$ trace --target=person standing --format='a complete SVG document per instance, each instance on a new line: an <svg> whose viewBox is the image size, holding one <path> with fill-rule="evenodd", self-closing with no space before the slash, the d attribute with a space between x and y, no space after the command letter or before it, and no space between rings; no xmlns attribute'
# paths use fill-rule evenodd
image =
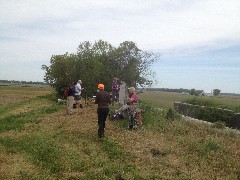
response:
<svg viewBox="0 0 240 180"><path fill-rule="evenodd" d="M70 83L72 84L69 84L68 89L67 104L67 114L71 115L72 113L73 115L73 106L74 102L75 88L74 83Z"/></svg>
<svg viewBox="0 0 240 180"><path fill-rule="evenodd" d="M128 127L130 130L134 128L134 130L137 126L136 114L135 114L136 112L135 111L137 107L138 99L138 97L135 91L135 88L134 87L130 87L129 89L128 87L129 93L129 97L128 101L129 107L129 127Z"/></svg>
<svg viewBox="0 0 240 180"><path fill-rule="evenodd" d="M118 102L119 94L119 86L118 79L116 78L114 78L112 84L112 102Z"/></svg>
<svg viewBox="0 0 240 180"><path fill-rule="evenodd" d="M104 90L104 84L98 84L98 88L99 90L96 95L95 104L98 104L97 112L98 116L98 137L100 138L104 137L105 129L105 123L108 116L109 110L109 105L111 102L110 95L105 91Z"/></svg>
<svg viewBox="0 0 240 180"><path fill-rule="evenodd" d="M81 94L81 90L84 88L81 87L82 81L80 80L79 79L75 87L75 94L74 99L77 106L78 104L81 109L82 107Z"/></svg>

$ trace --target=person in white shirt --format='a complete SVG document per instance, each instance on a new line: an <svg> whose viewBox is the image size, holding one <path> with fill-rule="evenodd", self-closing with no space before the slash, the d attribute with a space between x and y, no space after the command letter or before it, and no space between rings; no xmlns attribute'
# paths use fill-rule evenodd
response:
<svg viewBox="0 0 240 180"><path fill-rule="evenodd" d="M75 87L75 95L74 100L75 98L75 103L77 106L78 104L80 108L83 108L81 98L81 90L85 88L83 88L81 87L82 81L80 80L79 79Z"/></svg>

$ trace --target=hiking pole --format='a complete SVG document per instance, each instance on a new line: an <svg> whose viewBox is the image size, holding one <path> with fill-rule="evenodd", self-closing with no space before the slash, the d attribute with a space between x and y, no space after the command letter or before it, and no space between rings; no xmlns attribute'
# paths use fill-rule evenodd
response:
<svg viewBox="0 0 240 180"><path fill-rule="evenodd" d="M143 88L138 92L136 93L138 94L143 93L141 92L145 89Z"/></svg>
<svg viewBox="0 0 240 180"><path fill-rule="evenodd" d="M86 104L87 97L87 91L85 86L85 106L87 103Z"/></svg>

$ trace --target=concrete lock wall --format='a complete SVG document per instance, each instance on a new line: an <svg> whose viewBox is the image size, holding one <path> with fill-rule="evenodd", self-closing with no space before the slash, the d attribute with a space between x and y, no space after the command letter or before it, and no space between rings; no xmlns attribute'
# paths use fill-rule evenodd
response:
<svg viewBox="0 0 240 180"><path fill-rule="evenodd" d="M232 128L236 129L240 129L240 113L235 113L231 110L226 109L216 108L211 107L194 105L186 103L176 102L175 101L174 106L175 110L179 113L185 116L191 117L192 118L199 119L214 123L215 122L220 121L224 122L226 126Z"/></svg>

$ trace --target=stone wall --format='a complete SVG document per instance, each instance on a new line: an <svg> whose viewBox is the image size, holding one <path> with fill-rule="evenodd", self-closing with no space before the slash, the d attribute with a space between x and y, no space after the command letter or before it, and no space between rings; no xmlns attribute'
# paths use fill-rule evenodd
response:
<svg viewBox="0 0 240 180"><path fill-rule="evenodd" d="M197 119L199 119L207 121L214 123L215 122L220 121L224 122L227 127L233 128L240 129L240 113L235 113L231 110L226 109L216 108L211 107L194 105L186 103L176 102L175 101L174 106L175 110L179 113L185 116L191 117Z"/></svg>

